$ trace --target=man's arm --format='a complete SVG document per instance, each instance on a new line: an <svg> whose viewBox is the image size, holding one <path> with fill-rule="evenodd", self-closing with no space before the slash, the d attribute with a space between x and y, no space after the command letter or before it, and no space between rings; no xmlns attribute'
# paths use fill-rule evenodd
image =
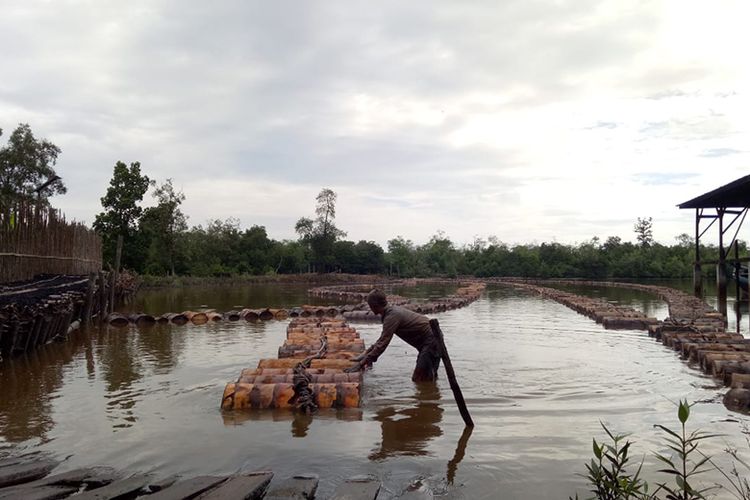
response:
<svg viewBox="0 0 750 500"><path fill-rule="evenodd" d="M385 350L392 339L398 325L398 321L393 318L389 315L385 320L383 324L383 328L380 336L377 341L373 344L362 354L352 359L358 363L345 371L356 371L370 364L374 363Z"/></svg>
<svg viewBox="0 0 750 500"><path fill-rule="evenodd" d="M395 332L395 323L387 319L383 324L383 330L378 340L367 349L366 355L363 359L363 363L374 363L385 350L392 339Z"/></svg>

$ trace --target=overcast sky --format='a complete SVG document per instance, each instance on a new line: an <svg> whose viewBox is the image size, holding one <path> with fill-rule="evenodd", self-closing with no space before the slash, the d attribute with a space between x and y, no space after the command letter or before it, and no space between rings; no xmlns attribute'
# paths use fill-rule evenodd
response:
<svg viewBox="0 0 750 500"><path fill-rule="evenodd" d="M193 226L214 218L239 217L242 226L264 225L273 239L292 238L295 220L313 214L316 194L325 186L338 192L337 223L352 238L385 242L398 235L422 244L440 229L459 245L492 235L509 244L550 241L572 243L615 235L632 241L635 218L653 216L655 239L670 244L679 233L693 231L693 212L678 210L675 205L750 173L750 66L748 62L750 1L498 0L483 2L393 1L287 2L209 1L1 1L0 25L0 145L20 121L63 149L57 168L69 192L52 200L71 218L92 223L117 161L140 161L144 172L161 183L168 177L187 195L183 208Z"/></svg>

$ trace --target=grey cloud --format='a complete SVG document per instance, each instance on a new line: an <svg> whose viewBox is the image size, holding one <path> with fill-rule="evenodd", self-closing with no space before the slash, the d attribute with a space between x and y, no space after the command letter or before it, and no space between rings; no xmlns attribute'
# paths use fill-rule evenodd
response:
<svg viewBox="0 0 750 500"><path fill-rule="evenodd" d="M669 98L686 96L687 94L681 90L677 89L672 90L666 90L654 93L654 94L647 96L647 99L656 100L668 99Z"/></svg>
<svg viewBox="0 0 750 500"><path fill-rule="evenodd" d="M616 122L599 121L595 124L584 128L587 130L602 129L602 128L607 129L614 129L618 127L620 125Z"/></svg>
<svg viewBox="0 0 750 500"><path fill-rule="evenodd" d="M644 185L681 185L686 183L686 181L697 176L697 174L691 173L670 173L648 172L644 172L632 176L634 181Z"/></svg>
<svg viewBox="0 0 750 500"><path fill-rule="evenodd" d="M711 158L715 158L742 153L742 151L731 148L714 148L708 149L703 151L700 155L702 157Z"/></svg>
<svg viewBox="0 0 750 500"><path fill-rule="evenodd" d="M703 67L640 68L637 56L650 49L660 23L658 7L641 6L598 18L599 1L551 2L520 0L473 2L370 2L206 2L137 0L126 4L9 2L0 19L0 43L6 49L0 64L0 74L14 77L0 79L0 120L30 121L33 129L64 148L59 167L71 187L71 196L86 198L95 211L116 161L141 161L146 172L159 179L259 179L283 184L379 186L397 201L403 193L418 190L455 202L457 214L472 216L461 200L490 200L494 205L518 203L518 187L546 180L531 173L524 179L512 176L508 169L526 166L517 151L450 147L446 137L466 123L468 114L539 107L585 96L603 72L611 75L613 87L659 98L678 96L680 86L706 73ZM445 119L437 125L405 124L375 131L352 131L348 99L361 93L400 102L423 101L436 108L474 94L503 96L516 88L518 96L494 105L479 101L447 109ZM681 123L666 121L643 126L646 137L709 137L722 132L721 122ZM615 121L599 121L589 128L616 129ZM15 123L0 123L9 130Z"/></svg>

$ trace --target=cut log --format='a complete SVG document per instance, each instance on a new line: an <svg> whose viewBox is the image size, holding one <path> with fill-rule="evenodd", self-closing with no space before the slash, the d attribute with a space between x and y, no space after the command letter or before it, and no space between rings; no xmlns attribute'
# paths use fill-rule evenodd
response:
<svg viewBox="0 0 750 500"><path fill-rule="evenodd" d="M0 488L30 482L41 478L47 475L57 464L57 462L46 460L41 460L33 463L21 463L4 467L0 471Z"/></svg>
<svg viewBox="0 0 750 500"><path fill-rule="evenodd" d="M261 500L266 491L273 476L271 472L264 473L257 473L232 477L220 485L201 496L201 500Z"/></svg>
<svg viewBox="0 0 750 500"><path fill-rule="evenodd" d="M138 474L125 479L116 481L102 487L87 491L75 497L76 500L107 500L119 498L133 498L151 482L154 478L149 475Z"/></svg>
<svg viewBox="0 0 750 500"><path fill-rule="evenodd" d="M258 364L258 368L294 368L302 359L287 358L283 359L261 359ZM352 366L352 362L349 360L327 359L313 359L311 363L311 368L324 368L345 369Z"/></svg>
<svg viewBox="0 0 750 500"><path fill-rule="evenodd" d="M734 388L746 389L750 389L750 373L735 373L737 372L731 374L731 387Z"/></svg>
<svg viewBox="0 0 750 500"><path fill-rule="evenodd" d="M289 408L293 405L289 402L294 398L294 386L290 383L272 383L268 384L244 383L231 383L226 385L222 400L221 408L225 410L259 409L278 408ZM309 386L313 393L318 408L354 408L359 406L360 400L360 383L314 383Z"/></svg>
<svg viewBox="0 0 750 500"><path fill-rule="evenodd" d="M121 314L117 313L110 313L107 317L106 321L109 325L122 328L129 325L129 319L125 316Z"/></svg>
<svg viewBox="0 0 750 500"><path fill-rule="evenodd" d="M750 409L750 389L738 388L732 388L724 395L723 402L726 408L733 411L746 412Z"/></svg>
<svg viewBox="0 0 750 500"><path fill-rule="evenodd" d="M227 478L223 477L205 476L199 476L197 477L177 482L171 486L151 495L144 497L150 500L181 500L197 498L202 493L224 482Z"/></svg>
<svg viewBox="0 0 750 500"><path fill-rule="evenodd" d="M380 490L381 484L376 478L368 476L351 478L338 486L329 500L375 500Z"/></svg>
<svg viewBox="0 0 750 500"><path fill-rule="evenodd" d="M285 480L272 486L264 498L264 500L313 500L318 486L318 479L317 475L299 475Z"/></svg>

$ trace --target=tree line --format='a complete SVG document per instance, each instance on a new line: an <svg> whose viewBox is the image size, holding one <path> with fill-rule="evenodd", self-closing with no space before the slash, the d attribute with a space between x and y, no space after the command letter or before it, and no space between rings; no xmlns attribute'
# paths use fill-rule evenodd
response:
<svg viewBox="0 0 750 500"><path fill-rule="evenodd" d="M113 259L115 235L127 235L123 265L144 274L165 275L219 276L333 272L360 274L385 274L402 277L456 276L467 275L482 277L496 276L605 279L616 278L678 278L691 276L694 256L694 240L686 234L679 235L671 246L654 242L651 218L638 218L634 225L636 243L624 241L619 236L610 236L603 241L596 237L576 245L553 243L509 245L494 237L458 246L444 233L438 232L425 244L417 244L401 236L388 240L386 249L372 241L352 241L346 239L346 233L335 225L337 193L326 187L318 193L313 217L300 217L294 227L299 238L292 240L276 240L269 237L264 226L256 225L242 230L239 219L214 220L189 228L179 206L186 197L175 190L169 178L160 187L140 172L140 163L129 165L117 162L110 186L102 201L105 211L98 215L94 225L105 238L105 260ZM153 186L157 205L141 211L137 206L149 187ZM718 258L717 248L708 246L702 249L703 258Z"/></svg>
<svg viewBox="0 0 750 500"><path fill-rule="evenodd" d="M458 246L445 233L437 232L427 243L419 244L400 236L390 239L385 248L373 241L353 241L346 239L346 233L335 225L337 193L323 188L317 196L313 216L301 216L295 225L296 239L277 240L269 237L264 226L257 224L243 230L239 219L214 220L190 227L180 208L186 196L175 188L170 178L158 183L142 172L140 162L127 163L117 161L109 186L101 199L102 211L96 217L93 226L103 239L104 262L113 263L118 235L123 239L122 266L142 274L163 275L216 276L336 272L359 274L387 274L400 277L473 275L478 277L505 276L551 278L675 278L691 276L694 256L694 240L687 234L678 235L672 245L663 245L652 240L652 218L638 218L634 225L636 243L624 241L618 236L598 237L573 245L554 242L510 245L494 237ZM61 150L48 141L36 139L28 125L22 123L11 135L6 146L0 148L0 202L30 201L47 204L50 196L65 193L65 185L53 169ZM719 250L713 246L706 246L701 253L703 259L717 259ZM150 188L156 205L144 208L141 203Z"/></svg>

